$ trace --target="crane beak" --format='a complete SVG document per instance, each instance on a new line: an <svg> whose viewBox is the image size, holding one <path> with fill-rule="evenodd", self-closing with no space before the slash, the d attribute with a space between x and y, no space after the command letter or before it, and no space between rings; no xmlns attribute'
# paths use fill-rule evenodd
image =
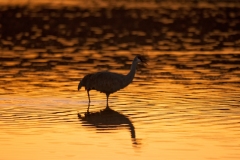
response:
<svg viewBox="0 0 240 160"><path fill-rule="evenodd" d="M147 62L147 61L146 57L142 56L141 57L141 63L148 65Z"/></svg>
<svg viewBox="0 0 240 160"><path fill-rule="evenodd" d="M140 61L142 64L146 64L147 66L147 60L146 56L142 55L137 55L137 57Z"/></svg>
<svg viewBox="0 0 240 160"><path fill-rule="evenodd" d="M147 62L141 62L145 65L148 65Z"/></svg>

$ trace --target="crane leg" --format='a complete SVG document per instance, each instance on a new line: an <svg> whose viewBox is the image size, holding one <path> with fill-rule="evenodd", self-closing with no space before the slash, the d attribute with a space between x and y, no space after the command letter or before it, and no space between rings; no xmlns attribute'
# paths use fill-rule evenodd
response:
<svg viewBox="0 0 240 160"><path fill-rule="evenodd" d="M88 101L88 107L87 112L89 112L90 104L90 97L89 90L87 91L89 103Z"/></svg>
<svg viewBox="0 0 240 160"><path fill-rule="evenodd" d="M90 106L90 98L89 89L87 92L88 96L89 104Z"/></svg>
<svg viewBox="0 0 240 160"><path fill-rule="evenodd" d="M108 102L109 94L106 94L107 99L107 103L106 108L109 108Z"/></svg>
<svg viewBox="0 0 240 160"><path fill-rule="evenodd" d="M88 104L87 114L88 113L89 113L90 104Z"/></svg>

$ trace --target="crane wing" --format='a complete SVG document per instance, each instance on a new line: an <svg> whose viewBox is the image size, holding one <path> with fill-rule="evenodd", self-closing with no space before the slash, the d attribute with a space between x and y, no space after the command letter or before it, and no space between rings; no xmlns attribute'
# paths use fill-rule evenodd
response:
<svg viewBox="0 0 240 160"><path fill-rule="evenodd" d="M97 72L91 76L91 85L92 89L98 90L98 91L106 93L112 93L117 91L123 88L124 88L124 78L125 76L120 74L109 72Z"/></svg>

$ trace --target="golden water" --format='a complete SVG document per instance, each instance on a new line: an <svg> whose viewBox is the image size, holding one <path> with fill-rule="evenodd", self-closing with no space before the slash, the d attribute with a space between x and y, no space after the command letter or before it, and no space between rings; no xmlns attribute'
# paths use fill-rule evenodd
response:
<svg viewBox="0 0 240 160"><path fill-rule="evenodd" d="M121 33L124 29L116 33L108 25L104 26L106 31L97 25L89 30L87 26L92 22L84 19L79 28L83 27L89 35L81 34L86 40L78 39L79 35L74 32L76 28L66 28L79 17L72 12L68 14L67 22L58 21L60 33L56 33L54 23L50 24L51 33L46 25L39 26L38 21L31 22L36 25L31 27L19 35L15 35L15 31L10 24L8 29L12 31L3 34L2 39L3 46L0 55L1 60L0 65L0 159L7 160L55 159L59 160L72 159L158 159L174 160L179 159L190 160L215 159L219 160L240 159L240 72L239 68L240 54L237 40L231 43L225 43L226 37L230 39L238 33L235 26L239 23L236 17L231 22L232 31L227 33L214 31L205 34L221 37L217 39L209 37L204 40L208 42L196 42L193 37L188 39L169 26L171 18L159 19L165 26L159 32L155 31L150 33L145 30ZM83 76L89 73L107 70L124 74L128 73L132 61L135 55L144 52L148 59L148 66L139 65L133 83L110 96L109 103L111 110L104 110L106 103L106 98L104 94L94 91L90 92L91 98L90 115L86 114L88 103L87 92L83 89L77 91L78 83ZM39 16L44 19L45 15L32 13L28 16L33 18ZM125 41L118 44L112 43L116 38ZM148 34L154 34L152 45ZM57 15L53 10L50 19ZM153 12L149 10L150 16L144 19L154 16ZM158 40L163 32L166 37ZM132 40L128 39L135 36L141 37ZM171 11L164 9L159 14ZM186 49L175 48L183 45ZM22 13L24 19L28 11ZM144 10L144 14L148 15L148 11ZM157 43L160 47L155 49ZM127 36L127 39L120 39ZM7 16L11 16L10 11ZM113 23L112 28L116 28Z"/></svg>
<svg viewBox="0 0 240 160"><path fill-rule="evenodd" d="M1 131L0 136L1 152L1 159L14 159L19 156L23 159L31 159L34 155L34 159L57 159L102 158L110 159L114 156L118 156L118 158L145 159L150 156L156 160L159 156L168 159L239 159L240 144L239 83L239 71L228 72L231 68L238 67L238 64L218 64L218 68L212 64L208 67L201 66L205 58L205 64L218 59L215 55L203 54L199 55L192 53L186 54L179 52L175 52L164 55L160 52L149 53L149 61L147 67L140 66L133 82L126 88L110 96L110 107L115 111L110 113L102 111L105 107L105 95L95 91L91 91L92 103L90 109L91 115L85 117L88 102L86 93L83 89L78 92L77 87L80 79L86 74L103 69L97 68L101 60L114 71L121 73L127 73L134 56L129 53L115 52L113 57L96 53L92 54L95 59L93 63L83 63L90 52L83 52L78 55L67 54L72 58L69 65L55 65L50 71L36 71L37 66L27 70L20 68L9 69L1 80L1 92L0 111L1 119L0 123ZM29 56L29 64L37 61L45 67L52 58L47 54L40 61L30 57L30 53L24 53L25 58ZM120 62L115 61L117 57L126 59L126 67ZM11 62L4 62L4 66L11 66L16 64L18 60ZM14 57L15 53L7 52L8 56ZM184 65L184 68L175 67L180 64ZM221 57L229 57L229 55L222 54ZM59 59L54 57L55 62Z"/></svg>

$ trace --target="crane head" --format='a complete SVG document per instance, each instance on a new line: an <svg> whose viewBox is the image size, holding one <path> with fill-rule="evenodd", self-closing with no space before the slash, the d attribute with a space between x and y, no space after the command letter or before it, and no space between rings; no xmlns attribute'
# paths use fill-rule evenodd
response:
<svg viewBox="0 0 240 160"><path fill-rule="evenodd" d="M147 58L145 56L139 55L137 57L138 62L140 62L144 64L147 64Z"/></svg>

